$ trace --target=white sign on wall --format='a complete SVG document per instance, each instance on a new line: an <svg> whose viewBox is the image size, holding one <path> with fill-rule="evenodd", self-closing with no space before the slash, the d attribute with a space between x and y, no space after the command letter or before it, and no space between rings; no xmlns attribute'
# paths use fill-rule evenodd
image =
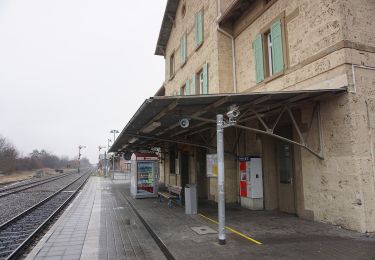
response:
<svg viewBox="0 0 375 260"><path fill-rule="evenodd" d="M218 175L218 163L217 154L208 154L206 155L207 167L207 177L217 177Z"/></svg>

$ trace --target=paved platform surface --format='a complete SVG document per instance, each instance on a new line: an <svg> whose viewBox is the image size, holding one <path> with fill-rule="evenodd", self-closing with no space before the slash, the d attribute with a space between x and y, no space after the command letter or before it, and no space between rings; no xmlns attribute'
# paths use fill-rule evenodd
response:
<svg viewBox="0 0 375 260"><path fill-rule="evenodd" d="M133 211L129 208L129 204L121 197L115 197L111 190L112 180L98 177L91 177L80 194L69 207L51 229L41 240L31 252L26 259L70 259L68 260L80 259L165 259L164 255Z"/></svg>
<svg viewBox="0 0 375 260"><path fill-rule="evenodd" d="M217 218L216 206L208 203L200 205L199 210L202 215L186 215L183 208L176 206L168 209L166 201L161 203L156 199L132 199L129 193L129 185L126 180L113 180L96 177L92 177L81 193L47 234L43 238L28 256L27 259L165 259L164 255L130 206L129 201L176 259L375 259L375 237L344 230L334 226L303 220L290 215L272 212L247 210L236 206L227 207L226 218L226 225L233 229L227 233L227 244L223 246L217 244L217 226L214 222ZM214 231L204 235L194 232L194 228L201 228L205 231ZM243 236L252 238L262 243L258 245Z"/></svg>

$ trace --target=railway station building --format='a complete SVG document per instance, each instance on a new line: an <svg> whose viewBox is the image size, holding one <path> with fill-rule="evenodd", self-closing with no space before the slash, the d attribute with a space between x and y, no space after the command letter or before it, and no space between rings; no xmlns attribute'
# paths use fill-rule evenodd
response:
<svg viewBox="0 0 375 260"><path fill-rule="evenodd" d="M125 127L111 148L112 152L156 151L160 158L160 185L173 185L183 187L187 184L196 184L199 200L218 201L216 170L214 160L216 152L216 114L223 114L228 124L224 131L225 169L225 203L236 203L253 210L273 210L294 214L302 218L336 225L361 232L375 232L375 57L375 2L370 0L204 0L168 0L161 27L155 53L165 59L165 82L155 95L144 102ZM247 175L247 167L252 167L254 158L261 162L254 180ZM230 113L233 109L240 113L233 120Z"/></svg>

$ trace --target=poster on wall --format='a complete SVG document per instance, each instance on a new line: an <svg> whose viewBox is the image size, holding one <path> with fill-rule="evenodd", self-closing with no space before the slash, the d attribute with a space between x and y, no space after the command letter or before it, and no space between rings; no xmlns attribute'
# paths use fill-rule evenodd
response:
<svg viewBox="0 0 375 260"><path fill-rule="evenodd" d="M208 154L206 155L207 167L207 177L217 177L218 175L218 165L217 154Z"/></svg>

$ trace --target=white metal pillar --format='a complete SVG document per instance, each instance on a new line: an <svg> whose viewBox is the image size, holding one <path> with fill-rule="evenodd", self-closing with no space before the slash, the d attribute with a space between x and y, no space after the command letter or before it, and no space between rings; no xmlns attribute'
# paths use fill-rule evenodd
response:
<svg viewBox="0 0 375 260"><path fill-rule="evenodd" d="M218 237L219 241L219 244L223 245L226 243L225 224L225 193L224 186L225 188L224 159L224 140L223 136L224 132L224 123L222 114L217 114L217 148L218 170L218 211L219 229L219 233Z"/></svg>

